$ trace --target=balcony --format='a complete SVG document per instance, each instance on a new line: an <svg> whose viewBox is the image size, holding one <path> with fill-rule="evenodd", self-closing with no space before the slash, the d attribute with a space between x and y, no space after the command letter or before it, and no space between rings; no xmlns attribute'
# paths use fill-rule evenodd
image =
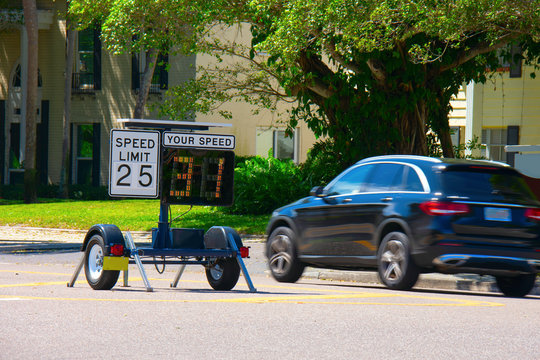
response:
<svg viewBox="0 0 540 360"><path fill-rule="evenodd" d="M88 73L73 73L72 78L72 93L80 94L84 94L86 93L91 94L95 92L94 73Z"/></svg>

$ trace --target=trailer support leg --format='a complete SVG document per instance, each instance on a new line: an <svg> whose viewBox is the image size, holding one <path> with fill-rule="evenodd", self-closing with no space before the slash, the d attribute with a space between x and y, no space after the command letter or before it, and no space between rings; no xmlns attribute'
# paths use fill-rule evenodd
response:
<svg viewBox="0 0 540 360"><path fill-rule="evenodd" d="M78 265L70 281L67 285L69 287L73 287L81 271L84 264L85 258L85 253L83 253L81 260Z"/></svg>
<svg viewBox="0 0 540 360"><path fill-rule="evenodd" d="M128 271L127 269L123 271L123 287L129 287L128 282Z"/></svg>
<svg viewBox="0 0 540 360"><path fill-rule="evenodd" d="M181 277L186 267L186 265L184 264L182 265L181 265L173 281L170 285L170 287L176 288Z"/></svg>
<svg viewBox="0 0 540 360"><path fill-rule="evenodd" d="M149 282L145 271L143 266L139 255L137 251L132 237L130 231L126 232L126 237L127 244L131 252L134 257L136 263L139 270L147 291L148 292L152 292L153 290Z"/></svg>
<svg viewBox="0 0 540 360"><path fill-rule="evenodd" d="M234 238L232 234L229 233L227 236L230 247L237 253L236 258L239 265L243 274L247 284L250 290L250 292L257 292L257 290L254 286L249 275L246 267L240 254L240 252L237 246Z"/></svg>

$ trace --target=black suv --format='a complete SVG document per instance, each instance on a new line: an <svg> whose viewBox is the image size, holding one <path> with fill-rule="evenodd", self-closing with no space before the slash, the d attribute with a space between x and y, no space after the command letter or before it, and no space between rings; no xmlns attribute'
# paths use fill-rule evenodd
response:
<svg viewBox="0 0 540 360"><path fill-rule="evenodd" d="M381 281L388 287L394 289L410 289L416 283L419 273L428 272L455 273L471 273L495 276L499 288L506 296L521 297L527 295L534 286L536 274L540 272L540 204L517 171L503 164L486 161L459 160L397 155L374 157L362 160L343 172L325 187L315 187L309 196L274 211L267 228L268 236L266 250L270 270L275 279L282 282L294 282L299 279L306 265L338 269L377 269Z"/></svg>

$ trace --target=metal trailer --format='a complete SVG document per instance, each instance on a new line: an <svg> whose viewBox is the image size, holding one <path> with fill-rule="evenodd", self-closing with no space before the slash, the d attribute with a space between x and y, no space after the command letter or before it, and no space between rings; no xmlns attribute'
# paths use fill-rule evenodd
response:
<svg viewBox="0 0 540 360"><path fill-rule="evenodd" d="M206 233L203 229L171 228L170 204L225 206L231 205L233 200L235 136L200 133L214 127L230 127L230 124L223 124L154 120L120 119L119 123L124 124L125 129L112 129L110 140L109 195L113 197L160 198L160 210L157 228L152 228L152 247L137 247L129 231L124 233L114 224L98 224L91 227L86 235L81 249L84 253L68 285L72 288L83 267L88 284L95 290L108 290L115 286L121 270L123 273L124 286L128 286L128 264L136 264L148 292L153 291L144 268L143 264L166 265L181 265L170 287L177 287L186 265L201 265L205 267L208 282L215 290L231 290L237 284L241 270L251 292L256 292L243 260L249 256L249 247L244 247L237 232L228 226L212 226Z"/></svg>

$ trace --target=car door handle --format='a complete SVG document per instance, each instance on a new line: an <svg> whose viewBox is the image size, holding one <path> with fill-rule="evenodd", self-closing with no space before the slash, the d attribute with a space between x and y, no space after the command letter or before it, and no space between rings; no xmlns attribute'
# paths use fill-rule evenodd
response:
<svg viewBox="0 0 540 360"><path fill-rule="evenodd" d="M380 199L382 200L380 201L385 202L389 202L393 200L393 198L391 197L385 197Z"/></svg>
<svg viewBox="0 0 540 360"><path fill-rule="evenodd" d="M345 198L347 199L343 199L342 202L343 203L348 203L352 201L352 199L350 198Z"/></svg>

